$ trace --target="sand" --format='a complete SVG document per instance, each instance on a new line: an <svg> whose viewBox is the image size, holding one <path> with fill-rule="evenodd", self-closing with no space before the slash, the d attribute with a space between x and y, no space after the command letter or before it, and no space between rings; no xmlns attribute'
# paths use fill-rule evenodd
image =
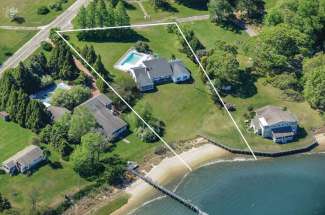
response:
<svg viewBox="0 0 325 215"><path fill-rule="evenodd" d="M207 163L213 161L224 158L231 155L230 153L212 144L208 143L198 147L191 149L180 154L180 155L190 166L194 170ZM177 179L189 172L189 171L185 166L177 157L173 157L163 159L157 166L153 167L147 175L149 177L160 184L164 185ZM153 198L155 191L151 186L139 179L124 190L131 196L127 204L122 207L113 213L113 215L124 215L133 209L137 208L144 202L149 200Z"/></svg>

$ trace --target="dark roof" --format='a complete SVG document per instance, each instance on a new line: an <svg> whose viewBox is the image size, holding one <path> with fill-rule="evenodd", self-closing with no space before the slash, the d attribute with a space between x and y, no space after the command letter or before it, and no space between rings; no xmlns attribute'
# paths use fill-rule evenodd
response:
<svg viewBox="0 0 325 215"><path fill-rule="evenodd" d="M46 109L50 112L51 112L52 116L53 116L53 120L55 121L62 117L65 113L69 113L71 112L67 109L62 107L54 106L50 106Z"/></svg>
<svg viewBox="0 0 325 215"><path fill-rule="evenodd" d="M148 70L149 74L152 79L158 79L162 77L171 77L173 72L172 71L170 65L166 60L162 58L157 58L159 59L155 59L144 61L143 63Z"/></svg>
<svg viewBox="0 0 325 215"><path fill-rule="evenodd" d="M137 68L133 68L133 70L136 80L138 87L140 88L148 86L152 86L154 85L152 80L149 77L144 67L135 67Z"/></svg>
<svg viewBox="0 0 325 215"><path fill-rule="evenodd" d="M111 139L114 138L114 133L119 130L127 126L127 124L117 116L114 115L110 109L109 109L112 104L112 102L109 98L102 94L99 95L90 99L81 105L82 106L87 108L94 116L98 124L103 128L103 132L107 137Z"/></svg>
<svg viewBox="0 0 325 215"><path fill-rule="evenodd" d="M272 128L272 133L273 137L277 138L286 137L294 136L295 134L290 126L285 126L287 127L281 127L273 129Z"/></svg>
<svg viewBox="0 0 325 215"><path fill-rule="evenodd" d="M173 76L177 76L176 77L184 75L190 76L190 73L189 72L184 65L180 60L174 60L176 61L171 61L170 64L171 67L173 72Z"/></svg>

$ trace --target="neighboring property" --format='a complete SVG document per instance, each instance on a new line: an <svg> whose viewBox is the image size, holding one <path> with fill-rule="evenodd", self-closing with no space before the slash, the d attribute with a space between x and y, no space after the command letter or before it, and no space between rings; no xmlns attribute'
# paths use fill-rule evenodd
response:
<svg viewBox="0 0 325 215"><path fill-rule="evenodd" d="M5 121L7 122L10 121L10 117L9 113L2 111L0 113L0 118L1 118Z"/></svg>
<svg viewBox="0 0 325 215"><path fill-rule="evenodd" d="M71 112L67 109L63 107L54 106L50 106L48 107L47 108L47 109L52 115L54 121L56 121L61 118L64 114L69 113Z"/></svg>
<svg viewBox="0 0 325 215"><path fill-rule="evenodd" d="M30 170L36 166L40 163L45 160L45 157L41 148L32 144L8 159L2 163L1 167L5 172L9 174L13 174L17 172L25 173L26 171Z"/></svg>
<svg viewBox="0 0 325 215"><path fill-rule="evenodd" d="M294 139L297 134L298 126L298 122L296 117L290 112L280 107L272 106L266 106L255 111L256 115L251 122L251 126L256 134L260 135L265 138L271 138L274 142L283 144L294 140Z"/></svg>
<svg viewBox="0 0 325 215"><path fill-rule="evenodd" d="M168 61L162 58L157 58L153 56L146 54L140 53L135 50L132 50L127 52L118 63L115 64L115 68L124 71L128 72L133 78L137 84L138 89L142 92L145 92L153 90L155 85L169 82L180 83L189 80L191 76L189 72L184 65L180 60L176 60Z"/></svg>
<svg viewBox="0 0 325 215"><path fill-rule="evenodd" d="M113 141L121 138L126 134L128 127L127 123L126 123L121 119L118 117L111 100L106 96L102 94L99 95L92 98L80 105L86 108L92 113L95 118L97 122L101 127L100 132L102 132L109 140Z"/></svg>

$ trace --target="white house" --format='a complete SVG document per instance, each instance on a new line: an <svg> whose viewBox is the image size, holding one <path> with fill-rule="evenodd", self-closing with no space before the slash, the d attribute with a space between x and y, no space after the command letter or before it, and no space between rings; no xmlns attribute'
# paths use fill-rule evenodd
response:
<svg viewBox="0 0 325 215"><path fill-rule="evenodd" d="M17 153L2 163L1 169L3 169L6 173L13 174L17 171L23 173L31 169L46 159L43 153L42 149L37 146L33 145L30 145L21 151Z"/></svg>
<svg viewBox="0 0 325 215"><path fill-rule="evenodd" d="M290 112L279 107L273 106L266 106L255 111L256 115L251 122L251 126L256 134L260 135L265 138L271 138L274 142L279 143L286 143L292 141L295 137L297 133L298 126L298 122L296 117Z"/></svg>

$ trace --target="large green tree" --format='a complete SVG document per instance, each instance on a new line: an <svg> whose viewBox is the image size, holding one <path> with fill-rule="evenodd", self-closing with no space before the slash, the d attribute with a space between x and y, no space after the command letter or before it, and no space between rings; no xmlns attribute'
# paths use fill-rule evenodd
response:
<svg viewBox="0 0 325 215"><path fill-rule="evenodd" d="M228 22L230 20L234 18L234 14L235 10L228 0L210 0L208 4L209 11L210 13L210 17L211 21L216 23L219 24L224 24Z"/></svg>
<svg viewBox="0 0 325 215"><path fill-rule="evenodd" d="M264 29L258 37L256 43L256 47L254 51L254 65L257 71L262 74L279 74L285 72L301 72L301 65L303 58L303 56L308 55L310 49L311 41L309 37L305 34L296 29L292 28L285 24L281 24L276 26Z"/></svg>
<svg viewBox="0 0 325 215"><path fill-rule="evenodd" d="M39 132L41 128L44 128L47 124L51 123L51 116L50 112L47 111L45 106L40 102L32 99L29 103L26 109L26 123L25 121L26 127L31 129L35 132Z"/></svg>
<svg viewBox="0 0 325 215"><path fill-rule="evenodd" d="M305 81L306 79L304 93L306 99L314 109L315 108L325 111L325 65L324 65L320 67L319 67L312 71L306 74Z"/></svg>
<svg viewBox="0 0 325 215"><path fill-rule="evenodd" d="M70 127L68 133L71 140L77 143L79 143L82 136L89 132L97 127L98 127L97 123L93 115L84 107L79 107L75 109L73 114L71 118Z"/></svg>

